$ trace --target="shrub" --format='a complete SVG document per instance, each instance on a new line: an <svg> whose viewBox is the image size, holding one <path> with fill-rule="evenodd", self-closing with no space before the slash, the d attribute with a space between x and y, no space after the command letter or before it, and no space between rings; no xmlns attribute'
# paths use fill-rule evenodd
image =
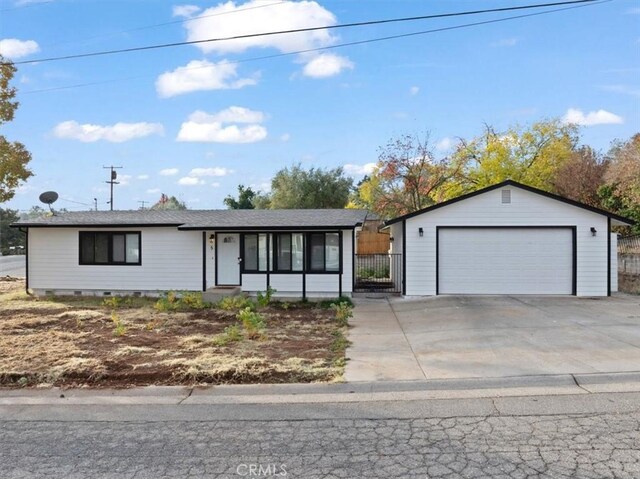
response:
<svg viewBox="0 0 640 479"><path fill-rule="evenodd" d="M195 292L184 292L180 295L174 291L170 291L165 294L155 303L154 308L159 311L168 311L185 310L204 309L211 306L209 303L203 302L201 293Z"/></svg>
<svg viewBox="0 0 640 479"><path fill-rule="evenodd" d="M180 299L180 303L183 308L188 309L203 309L209 306L208 303L203 302L202 294L197 292L185 292Z"/></svg>
<svg viewBox="0 0 640 479"><path fill-rule="evenodd" d="M247 308L254 310L256 305L248 298L244 296L228 296L219 301L217 305L220 309L231 311L232 310L239 310Z"/></svg>
<svg viewBox="0 0 640 479"><path fill-rule="evenodd" d="M346 302L342 302L335 304L331 305L331 309L335 310L335 317L337 321L340 326L348 326L348 322L349 318L353 317L353 313L351 305Z"/></svg>
<svg viewBox="0 0 640 479"><path fill-rule="evenodd" d="M255 339L261 336L261 332L265 327L264 317L260 314L250 309L252 308L248 307L238 311L237 318L241 323L245 332L247 337L251 339Z"/></svg>
<svg viewBox="0 0 640 479"><path fill-rule="evenodd" d="M123 301L121 297L120 297L115 296L103 299L102 304L105 307L113 309L117 309L118 308L122 305Z"/></svg>
<svg viewBox="0 0 640 479"><path fill-rule="evenodd" d="M257 294L257 301L259 306L264 307L268 306L271 302L273 294L277 291L276 290L270 287L268 287L265 293L259 292Z"/></svg>
<svg viewBox="0 0 640 479"><path fill-rule="evenodd" d="M241 341L243 338L240 326L238 325L230 325L225 328L223 333L218 335L214 337L213 341L216 346L224 346L231 342Z"/></svg>
<svg viewBox="0 0 640 479"><path fill-rule="evenodd" d="M334 338L332 342L330 347L331 351L335 353L339 353L344 352L350 343L346 338L341 330L338 329L331 334Z"/></svg>
<svg viewBox="0 0 640 479"><path fill-rule="evenodd" d="M116 336L124 336L126 333L127 329L126 327L115 311L113 311L111 315L111 319L114 324L114 329L113 334Z"/></svg>
<svg viewBox="0 0 640 479"><path fill-rule="evenodd" d="M344 296L340 297L321 301L318 304L321 308L326 309L333 308L334 305L345 303L350 307L353 307L353 303L350 297Z"/></svg>

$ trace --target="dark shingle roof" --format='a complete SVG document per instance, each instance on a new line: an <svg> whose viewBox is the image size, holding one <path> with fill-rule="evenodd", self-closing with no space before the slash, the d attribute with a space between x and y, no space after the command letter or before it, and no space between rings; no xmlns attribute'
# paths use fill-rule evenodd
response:
<svg viewBox="0 0 640 479"><path fill-rule="evenodd" d="M100 211L72 212L58 213L54 216L45 216L37 218L20 220L11 226L17 227L71 227L75 226L110 227L143 226L175 226L181 229L241 229L328 228L352 228L363 223L367 216L367 210L345 209L295 209L290 210L186 210L178 211L170 210Z"/></svg>

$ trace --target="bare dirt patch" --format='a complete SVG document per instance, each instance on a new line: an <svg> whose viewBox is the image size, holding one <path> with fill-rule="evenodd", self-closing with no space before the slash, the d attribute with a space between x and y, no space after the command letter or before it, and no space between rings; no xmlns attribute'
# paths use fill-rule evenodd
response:
<svg viewBox="0 0 640 479"><path fill-rule="evenodd" d="M224 335L225 328L238 324L235 312L212 308L185 312L162 312L154 309L154 300L142 298L113 307L104 305L101 298L76 297L68 298L35 298L24 294L24 282L0 279L0 386L19 387L48 384L58 386L123 387L146 385L164 385L335 381L340 379L343 371L345 343L333 310L293 303L286 310L275 305L259 309L267 324L259 338L224 342L216 339Z"/></svg>

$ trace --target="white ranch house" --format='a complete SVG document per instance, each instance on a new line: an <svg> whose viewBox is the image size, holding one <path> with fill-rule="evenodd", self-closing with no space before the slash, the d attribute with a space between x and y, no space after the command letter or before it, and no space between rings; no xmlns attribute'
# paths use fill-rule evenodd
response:
<svg viewBox="0 0 640 479"><path fill-rule="evenodd" d="M279 296L294 297L333 297L351 294L353 281L353 254L356 228L361 226L368 213L362 210L334 209L330 210L261 210L109 211L69 212L16 223L27 234L27 288L38 294L75 295L155 295L168 290L206 291L210 289L239 286L243 292L253 293L274 288Z"/></svg>
<svg viewBox="0 0 640 479"><path fill-rule="evenodd" d="M385 222L384 228L391 230L391 250L373 263L356 252L356 235L368 216L367 211L346 209L306 210L257 210L68 212L13 224L27 234L27 287L36 294L95 295L155 295L168 290L205 291L235 286L250 294L273 287L281 297L334 297L360 291L394 291L408 297L451 294L608 296L617 290L616 235L610 231L613 225L631 225L634 221L512 181L507 181ZM365 269L371 270L363 281ZM375 264L373 271L365 265Z"/></svg>

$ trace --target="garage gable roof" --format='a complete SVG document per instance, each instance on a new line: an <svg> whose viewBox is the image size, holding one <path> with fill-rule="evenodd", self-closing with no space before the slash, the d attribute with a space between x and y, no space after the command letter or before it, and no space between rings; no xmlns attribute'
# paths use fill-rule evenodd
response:
<svg viewBox="0 0 640 479"><path fill-rule="evenodd" d="M384 227L386 227L412 217L420 215L482 194L494 190L507 186L511 186L552 199L583 209L606 216L610 218L626 225L634 225L635 221L599 208L593 207L583 203L573 200L536 188L511 180L507 180L502 182L434 205L423 209L400 216L384 222Z"/></svg>

